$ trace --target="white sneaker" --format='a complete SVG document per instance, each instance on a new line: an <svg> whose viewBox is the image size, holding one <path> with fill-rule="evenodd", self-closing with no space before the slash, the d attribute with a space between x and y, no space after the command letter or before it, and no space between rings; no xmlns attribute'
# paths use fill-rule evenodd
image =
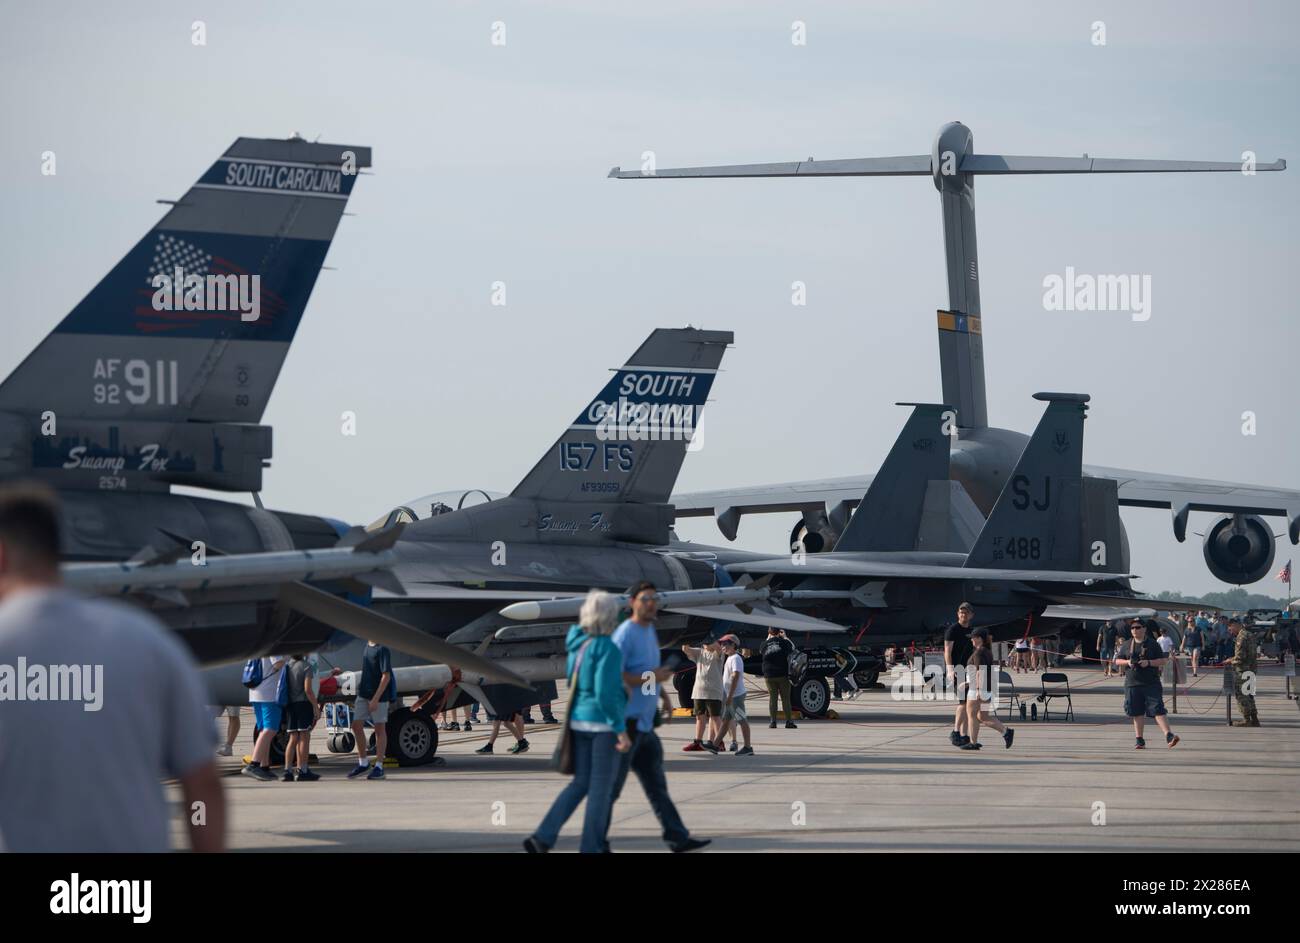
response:
<svg viewBox="0 0 1300 943"><path fill-rule="evenodd" d="M217 756L232 756L232 748L228 745L219 746L216 752Z"/></svg>

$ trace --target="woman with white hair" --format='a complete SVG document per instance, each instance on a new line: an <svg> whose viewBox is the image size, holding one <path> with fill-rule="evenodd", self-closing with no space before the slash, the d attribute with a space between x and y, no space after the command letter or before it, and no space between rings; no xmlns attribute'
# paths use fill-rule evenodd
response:
<svg viewBox="0 0 1300 943"><path fill-rule="evenodd" d="M582 604L578 625L571 626L565 643L568 653L569 705L564 736L572 736L573 778L553 804L535 833L523 842L528 853L547 853L556 843L561 828L585 797L587 801L580 850L584 853L601 853L612 806L612 790L619 763L618 753L631 747L625 724L627 694L623 684L623 655L610 637L618 623L619 607L615 596L593 589Z"/></svg>

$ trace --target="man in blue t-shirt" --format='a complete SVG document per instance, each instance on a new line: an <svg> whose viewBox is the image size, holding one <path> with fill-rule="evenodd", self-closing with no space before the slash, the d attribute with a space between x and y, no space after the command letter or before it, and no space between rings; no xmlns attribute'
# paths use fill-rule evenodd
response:
<svg viewBox="0 0 1300 943"><path fill-rule="evenodd" d="M348 778L356 778L365 774L367 779L384 779L383 761L386 753L389 704L397 698L392 671L389 648L369 641L364 653L362 670L353 707L352 725L358 756L358 766L348 774ZM368 718L373 725L375 736L375 748L376 760L373 768L369 768L364 723Z"/></svg>
<svg viewBox="0 0 1300 943"><path fill-rule="evenodd" d="M691 838L668 793L663 766L663 750L653 726L659 698L659 684L672 677L673 669L662 665L654 620L657 614L657 594L655 586L647 580L631 586L629 593L632 617L620 625L611 638L623 656L623 680L629 691L626 710L627 732L633 743L628 751L621 754L612 790L611 806L618 801L629 770L635 771L648 800L663 829L663 839L674 852L689 852L706 846L710 841ZM607 834L603 846L609 849Z"/></svg>

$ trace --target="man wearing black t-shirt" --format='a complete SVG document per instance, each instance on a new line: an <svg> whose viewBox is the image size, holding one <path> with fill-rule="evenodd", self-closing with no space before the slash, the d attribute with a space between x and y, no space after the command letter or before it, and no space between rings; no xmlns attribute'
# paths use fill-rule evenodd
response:
<svg viewBox="0 0 1300 943"><path fill-rule="evenodd" d="M1150 716L1165 734L1168 747L1173 748L1181 739L1171 731L1163 702L1160 672L1167 658L1157 642L1152 638L1147 623L1135 618L1130 627L1131 639L1122 645L1115 664L1125 670L1125 714L1133 720L1136 738L1135 749L1144 749L1146 744L1143 737L1145 718Z"/></svg>
<svg viewBox="0 0 1300 943"><path fill-rule="evenodd" d="M790 704L791 696L791 685L789 675L789 660L794 651L793 643L786 639L782 630L776 627L770 627L768 637L761 647L762 669L769 695L770 728L777 728L777 708L778 697L785 712L785 728L795 729L797 725L793 722Z"/></svg>
<svg viewBox="0 0 1300 943"><path fill-rule="evenodd" d="M1104 623L1098 634L1097 641L1100 662L1104 672L1104 677L1109 678L1113 672L1113 663L1119 630L1119 620L1113 620Z"/></svg>
<svg viewBox="0 0 1300 943"><path fill-rule="evenodd" d="M967 732L967 713L965 705L965 666L973 650L973 645L969 637L975 612L969 602L962 602L958 608L957 621L947 628L944 635L944 654L946 690L956 695L956 707L950 741L954 746L961 747L971 742Z"/></svg>

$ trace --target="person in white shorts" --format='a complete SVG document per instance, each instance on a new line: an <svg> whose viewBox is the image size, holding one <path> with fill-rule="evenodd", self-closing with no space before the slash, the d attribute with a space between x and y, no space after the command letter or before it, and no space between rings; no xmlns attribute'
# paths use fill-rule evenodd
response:
<svg viewBox="0 0 1300 943"><path fill-rule="evenodd" d="M231 756L233 752L233 745L241 728L240 711L240 706L228 706L219 708L218 716L227 716L227 732L224 744L217 749L217 754L221 756Z"/></svg>
<svg viewBox="0 0 1300 943"><path fill-rule="evenodd" d="M962 745L960 749L973 751L982 748L978 738L981 723L987 724L1002 734L1006 747L1010 749L1014 736L1014 729L1005 727L991 710L994 692L993 662L988 629L981 627L973 630L970 635L973 651L967 662L967 686L966 693L967 727L971 742Z"/></svg>

